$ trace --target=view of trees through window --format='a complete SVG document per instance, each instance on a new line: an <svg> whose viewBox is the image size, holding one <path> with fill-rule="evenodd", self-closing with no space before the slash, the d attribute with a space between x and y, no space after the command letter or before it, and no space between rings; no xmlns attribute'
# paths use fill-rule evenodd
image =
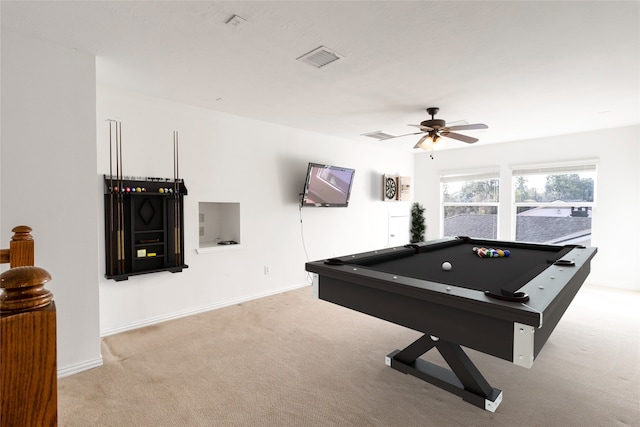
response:
<svg viewBox="0 0 640 427"><path fill-rule="evenodd" d="M594 203L595 173L595 166L592 167L582 167L577 171L554 171L550 173L543 173L528 174L524 171L520 171L513 176L515 214L515 240L554 244L577 244L590 245L591 239L591 216Z"/></svg>
<svg viewBox="0 0 640 427"><path fill-rule="evenodd" d="M515 236L505 238L531 242L554 244L576 244L591 245L591 218L595 200L594 196L596 172L595 165L581 165L568 167L513 171L513 202L515 218ZM497 238L500 179L495 174L455 177L441 177L443 228L443 236L468 236L482 238Z"/></svg>
<svg viewBox="0 0 640 427"><path fill-rule="evenodd" d="M543 178L545 187L531 186L529 182L532 178L525 175L516 176L514 180L515 182L515 203L531 201L540 202L551 202L560 200L567 202L575 201L588 202L594 202L594 180L591 174L584 174L573 173L569 174L564 174L536 176L535 182L539 185Z"/></svg>
<svg viewBox="0 0 640 427"><path fill-rule="evenodd" d="M442 189L444 224L444 236L467 236L485 238L497 238L497 211L499 199L499 179L491 177L487 178L471 177L466 179L463 177L458 180L444 179L441 185Z"/></svg>

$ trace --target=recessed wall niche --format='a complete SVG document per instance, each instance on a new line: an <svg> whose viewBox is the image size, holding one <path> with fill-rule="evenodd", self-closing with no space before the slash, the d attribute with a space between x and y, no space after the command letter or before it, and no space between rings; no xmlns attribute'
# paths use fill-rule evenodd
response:
<svg viewBox="0 0 640 427"><path fill-rule="evenodd" d="M207 252L220 249L236 247L241 243L240 226L240 203L230 202L199 202L198 223L199 245L198 253Z"/></svg>

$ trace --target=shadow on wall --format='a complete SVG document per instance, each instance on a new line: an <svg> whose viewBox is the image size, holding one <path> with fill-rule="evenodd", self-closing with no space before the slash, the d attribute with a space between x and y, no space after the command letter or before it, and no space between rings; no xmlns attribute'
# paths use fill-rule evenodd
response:
<svg viewBox="0 0 640 427"><path fill-rule="evenodd" d="M293 204L298 205L300 200L299 195L303 192L309 160L307 159L283 157L276 159L278 171L277 170L280 190L281 188L282 202L285 204Z"/></svg>
<svg viewBox="0 0 640 427"><path fill-rule="evenodd" d="M383 174L375 171L371 171L369 179L370 181L370 194L371 200L375 200L382 201L382 197L383 191L382 186Z"/></svg>

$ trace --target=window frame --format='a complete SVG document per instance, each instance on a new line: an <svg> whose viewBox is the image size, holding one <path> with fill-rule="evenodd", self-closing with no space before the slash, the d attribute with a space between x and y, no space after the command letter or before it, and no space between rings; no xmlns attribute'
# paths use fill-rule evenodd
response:
<svg viewBox="0 0 640 427"><path fill-rule="evenodd" d="M501 182L500 169L496 167L490 169L441 172L439 177L440 209L439 215L440 223L440 238L445 237L445 228L444 224L446 207L493 207L496 211L496 238L498 238L500 221L500 194ZM488 181L491 180L497 180L498 185L496 193L496 202L445 202L444 197L443 184L452 183L480 181Z"/></svg>
<svg viewBox="0 0 640 427"><path fill-rule="evenodd" d="M512 241L516 241L517 224L518 216L518 209L522 207L556 207L555 201L547 202L516 202L516 179L521 176L560 175L575 173L592 171L594 172L593 185L593 202L582 201L574 203L568 202L566 207L576 207L576 206L589 208L591 212L592 230L597 199L597 191L598 159L585 159L568 162L559 163L529 164L515 165L511 166L511 206L510 237Z"/></svg>

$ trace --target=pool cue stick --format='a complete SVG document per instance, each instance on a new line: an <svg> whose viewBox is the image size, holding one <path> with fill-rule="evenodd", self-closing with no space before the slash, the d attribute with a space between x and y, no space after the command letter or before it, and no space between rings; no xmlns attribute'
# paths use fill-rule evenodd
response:
<svg viewBox="0 0 640 427"><path fill-rule="evenodd" d="M120 236L121 252L121 271L124 272L125 270L125 260L126 256L125 249L125 241L124 236L125 230L125 215L124 204L125 192L121 190L121 225L120 230L121 238ZM118 122L118 139L120 147L120 164L121 184L121 188L124 189L124 179L123 172L124 174L123 161L122 138L121 126L121 122Z"/></svg>
<svg viewBox="0 0 640 427"><path fill-rule="evenodd" d="M180 191L179 184L179 172L178 168L179 156L179 147L178 132L174 130L174 249L175 259L176 265L181 265L180 236L180 214L179 195Z"/></svg>
<svg viewBox="0 0 640 427"><path fill-rule="evenodd" d="M117 231L117 246L118 268L119 273L124 273L124 203L123 182L122 146L121 135L121 123L116 121L116 159L117 157L116 165L117 165L116 169L118 185L118 200Z"/></svg>
<svg viewBox="0 0 640 427"><path fill-rule="evenodd" d="M118 133L118 126L117 121L114 123L115 129L115 152L116 174L116 186L117 190L116 195L116 214L115 212L116 228L115 242L116 250L116 271L119 275L121 273L120 268L120 260L121 256L120 251L120 209L121 197L120 190L121 192L120 181L120 165L119 156Z"/></svg>
<svg viewBox="0 0 640 427"><path fill-rule="evenodd" d="M178 258L176 249L177 245L177 239L176 241L177 236L176 229L176 197L177 199L176 184L175 156L176 146L176 131L174 130L172 134L173 139L172 144L173 154L173 179L174 177L173 186L173 198L174 196L173 205L173 220L174 242L173 240L174 246L174 261L177 266L178 264Z"/></svg>
<svg viewBox="0 0 640 427"><path fill-rule="evenodd" d="M110 165L110 169L109 208L109 258L110 262L109 269L109 274L113 277L114 269L114 240L113 236L114 230L114 210L113 187L113 161L112 150L113 152L112 143L112 120L108 120L109 124L109 149L110 153L109 157Z"/></svg>

